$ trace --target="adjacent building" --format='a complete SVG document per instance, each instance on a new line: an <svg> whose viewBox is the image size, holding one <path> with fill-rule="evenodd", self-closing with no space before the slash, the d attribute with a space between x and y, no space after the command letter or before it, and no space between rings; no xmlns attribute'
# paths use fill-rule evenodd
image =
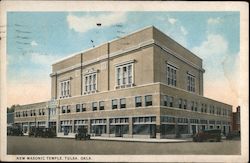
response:
<svg viewBox="0 0 250 163"><path fill-rule="evenodd" d="M80 126L84 126L88 129L88 133L94 136L141 138L166 138L185 137L190 136L200 130L209 129L221 129L224 134L228 133L231 129L231 122L232 106L203 96L203 75L205 71L202 66L202 59L197 56L154 27L152 26L140 30L118 39L103 44L94 48L74 54L57 62L52 65L51 82L51 101L44 102L33 104L24 105L15 110L15 124L22 126L25 133L28 133L31 126L42 127L48 127L55 126L57 130L57 136L63 136L74 137L75 133Z"/></svg>
<svg viewBox="0 0 250 163"><path fill-rule="evenodd" d="M241 129L239 128L241 128L240 121L240 107L239 105L236 109L236 112L233 112L232 115L232 130L234 131L238 131L239 133Z"/></svg>

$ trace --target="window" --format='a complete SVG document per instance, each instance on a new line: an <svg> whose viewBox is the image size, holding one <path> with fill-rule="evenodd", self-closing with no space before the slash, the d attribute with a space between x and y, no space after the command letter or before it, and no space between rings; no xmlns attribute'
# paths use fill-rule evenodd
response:
<svg viewBox="0 0 250 163"><path fill-rule="evenodd" d="M66 114L67 107L65 106L63 106L61 107L63 115L65 112ZM39 111L39 116L40 114L40 109Z"/></svg>
<svg viewBox="0 0 250 163"><path fill-rule="evenodd" d="M178 107L181 108L182 108L182 99L180 98L178 102Z"/></svg>
<svg viewBox="0 0 250 163"><path fill-rule="evenodd" d="M152 95L148 95L146 96L145 97L145 106L152 106Z"/></svg>
<svg viewBox="0 0 250 163"><path fill-rule="evenodd" d="M187 90L191 92L195 92L195 76L188 73L187 76Z"/></svg>
<svg viewBox="0 0 250 163"><path fill-rule="evenodd" d="M137 96L136 98L135 96L135 103L136 107L141 107L142 105L142 97L141 96Z"/></svg>
<svg viewBox="0 0 250 163"><path fill-rule="evenodd" d="M99 104L99 110L104 110L104 101L100 101Z"/></svg>
<svg viewBox="0 0 250 163"><path fill-rule="evenodd" d="M183 108L186 109L187 109L187 100L183 100Z"/></svg>
<svg viewBox="0 0 250 163"><path fill-rule="evenodd" d="M164 95L163 98L163 104L164 106L168 106L168 96Z"/></svg>
<svg viewBox="0 0 250 163"><path fill-rule="evenodd" d="M120 99L120 108L126 108L126 100L127 99L124 98Z"/></svg>
<svg viewBox="0 0 250 163"><path fill-rule="evenodd" d="M95 73L97 72L85 75L85 88L84 92L87 93L93 92L97 91L97 73Z"/></svg>
<svg viewBox="0 0 250 163"><path fill-rule="evenodd" d="M86 111L86 104L84 102L82 105L82 112Z"/></svg>
<svg viewBox="0 0 250 163"><path fill-rule="evenodd" d="M116 66L116 88L131 87L131 86L133 83L133 61L125 64L124 64Z"/></svg>
<svg viewBox="0 0 250 163"><path fill-rule="evenodd" d="M81 107L80 109L81 105L80 104L76 104L76 112L81 112Z"/></svg>
<svg viewBox="0 0 250 163"><path fill-rule="evenodd" d="M204 104L204 112L207 113L207 104Z"/></svg>
<svg viewBox="0 0 250 163"><path fill-rule="evenodd" d="M117 103L117 99L113 99L115 100L112 100L112 109L117 109L118 108Z"/></svg>
<svg viewBox="0 0 250 163"><path fill-rule="evenodd" d="M61 84L61 95L60 96L61 98L70 97L70 80L65 80L67 81L62 81Z"/></svg>
<svg viewBox="0 0 250 163"><path fill-rule="evenodd" d="M191 103L191 110L194 111L195 103L193 100Z"/></svg>
<svg viewBox="0 0 250 163"><path fill-rule="evenodd" d="M70 107L68 104L67 109L67 113L70 113L71 112Z"/></svg>
<svg viewBox="0 0 250 163"><path fill-rule="evenodd" d="M201 112L204 112L204 104L202 104L201 107Z"/></svg>
<svg viewBox="0 0 250 163"><path fill-rule="evenodd" d="M95 111L97 110L97 102L92 102L92 110Z"/></svg>
<svg viewBox="0 0 250 163"><path fill-rule="evenodd" d="M177 84L177 80L176 76L177 72L177 68L169 64L167 66L167 84L172 86L176 86Z"/></svg>
<svg viewBox="0 0 250 163"><path fill-rule="evenodd" d="M172 107L173 107L173 103L174 99L173 97L169 97L169 106Z"/></svg>
<svg viewBox="0 0 250 163"><path fill-rule="evenodd" d="M196 102L195 105L195 110L197 113L198 109L198 102Z"/></svg>

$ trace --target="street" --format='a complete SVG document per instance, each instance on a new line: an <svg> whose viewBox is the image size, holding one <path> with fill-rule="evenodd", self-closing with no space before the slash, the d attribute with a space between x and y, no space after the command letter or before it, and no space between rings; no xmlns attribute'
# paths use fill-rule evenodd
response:
<svg viewBox="0 0 250 163"><path fill-rule="evenodd" d="M194 142L170 143L157 143L135 142L110 141L96 140L92 140L82 141L73 139L51 138L37 138L25 136L8 136L7 141L7 154L12 155L67 155L71 154L108 155L141 155L145 154L156 155L173 155L177 154L186 155L191 155L195 154L200 155L240 155L240 140L224 140L221 142L204 142L200 143Z"/></svg>

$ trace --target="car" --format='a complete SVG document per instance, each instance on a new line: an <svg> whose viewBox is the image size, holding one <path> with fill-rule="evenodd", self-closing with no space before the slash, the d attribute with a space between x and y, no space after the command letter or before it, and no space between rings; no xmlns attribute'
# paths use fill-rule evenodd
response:
<svg viewBox="0 0 250 163"><path fill-rule="evenodd" d="M79 127L77 130L77 132L75 136L75 139L78 140L79 139L80 140L84 139L85 140L90 140L90 136L87 132L87 128L83 127Z"/></svg>
<svg viewBox="0 0 250 163"><path fill-rule="evenodd" d="M221 140L221 130L204 130L199 132L195 134L194 133L193 140L195 142L206 142L204 141L212 142L210 141L215 142L220 142Z"/></svg>
<svg viewBox="0 0 250 163"><path fill-rule="evenodd" d="M21 127L13 127L11 130L10 128L9 135L14 136L23 136L24 135L22 130Z"/></svg>
<svg viewBox="0 0 250 163"><path fill-rule="evenodd" d="M226 139L231 140L236 139L240 139L240 131L231 131L233 132L229 132L226 136Z"/></svg>

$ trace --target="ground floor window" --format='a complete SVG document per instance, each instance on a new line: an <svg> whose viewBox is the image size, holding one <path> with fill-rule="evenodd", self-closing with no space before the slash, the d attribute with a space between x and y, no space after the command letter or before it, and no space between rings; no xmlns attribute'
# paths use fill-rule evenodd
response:
<svg viewBox="0 0 250 163"><path fill-rule="evenodd" d="M97 136L101 136L101 134L105 134L106 132L106 125L92 125L91 128L91 133L94 133L96 137Z"/></svg>
<svg viewBox="0 0 250 163"><path fill-rule="evenodd" d="M110 134L115 134L116 137L122 137L124 133L125 134L128 134L129 132L129 125L110 125Z"/></svg>
<svg viewBox="0 0 250 163"><path fill-rule="evenodd" d="M178 125L178 130L179 134L188 134L188 125Z"/></svg>
<svg viewBox="0 0 250 163"><path fill-rule="evenodd" d="M137 124L133 125L133 134L142 135L155 135L156 129L156 125L154 124Z"/></svg>
<svg viewBox="0 0 250 163"><path fill-rule="evenodd" d="M65 135L69 135L67 134L72 133L72 126L61 126L61 132L65 133L63 134Z"/></svg>
<svg viewBox="0 0 250 163"><path fill-rule="evenodd" d="M176 131L175 124L162 124L161 127L161 131L162 135L175 134L175 129Z"/></svg>

